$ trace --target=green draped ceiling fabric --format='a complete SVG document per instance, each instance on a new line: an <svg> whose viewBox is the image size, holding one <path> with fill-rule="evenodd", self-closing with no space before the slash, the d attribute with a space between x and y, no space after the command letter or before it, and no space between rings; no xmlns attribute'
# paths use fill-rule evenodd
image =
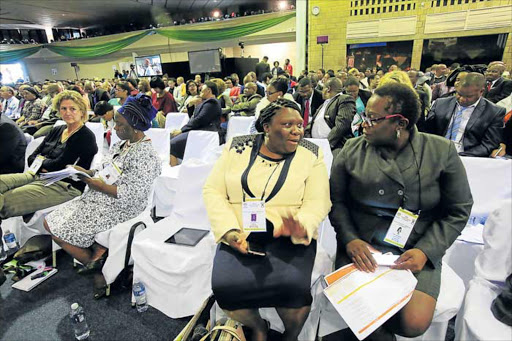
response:
<svg viewBox="0 0 512 341"><path fill-rule="evenodd" d="M43 47L47 48L51 51L66 57L79 58L88 58L104 56L120 50L132 44L150 34L156 33L171 39L183 41L200 42L205 42L216 41L239 38L248 35L270 28L295 17L296 13L294 12L251 23L242 24L235 26L219 28L201 29L164 28L155 30L148 30L141 33L118 40L89 46L68 46L53 44L46 44L28 48L14 49L0 49L0 63L4 64L13 62L31 55L37 52Z"/></svg>
<svg viewBox="0 0 512 341"><path fill-rule="evenodd" d="M19 49L4 50L0 50L0 63L3 64L13 63L20 59L24 58L33 54L37 52L41 49L41 46L34 46L34 47Z"/></svg>
<svg viewBox="0 0 512 341"><path fill-rule="evenodd" d="M56 53L67 57L80 58L86 58L103 56L120 50L132 44L141 39L150 33L152 31L146 31L139 34L122 39L110 42L95 45L87 46L60 46L52 44L47 44L46 47L51 51Z"/></svg>
<svg viewBox="0 0 512 341"><path fill-rule="evenodd" d="M295 16L295 13L291 13L286 15L261 21L252 23L238 25L238 26L222 28L217 28L197 30L184 30L168 28L158 29L155 31L159 34L171 39L196 42L206 42L224 40L237 38L252 34L272 27L277 25Z"/></svg>

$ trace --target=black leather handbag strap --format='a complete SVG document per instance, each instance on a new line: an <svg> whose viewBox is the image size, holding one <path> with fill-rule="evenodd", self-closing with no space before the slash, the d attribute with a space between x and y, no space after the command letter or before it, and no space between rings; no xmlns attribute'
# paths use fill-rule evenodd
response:
<svg viewBox="0 0 512 341"><path fill-rule="evenodd" d="M146 226L147 227L145 223L141 221L136 223L130 228L130 229L128 237L127 246L125 256L124 268L127 269L129 265L129 261L131 256L131 248L135 233L137 227L143 225L145 230Z"/></svg>

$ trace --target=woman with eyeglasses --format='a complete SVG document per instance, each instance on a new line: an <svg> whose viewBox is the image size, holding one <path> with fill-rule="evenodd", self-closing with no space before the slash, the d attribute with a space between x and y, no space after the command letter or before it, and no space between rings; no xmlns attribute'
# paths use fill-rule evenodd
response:
<svg viewBox="0 0 512 341"><path fill-rule="evenodd" d="M371 252L390 252L400 256L391 268L411 270L419 282L410 300L402 309L368 338L375 340L393 340L395 334L413 338L424 333L431 323L440 287L442 257L466 225L473 202L464 167L453 144L444 138L419 132L415 125L420 114L419 96L407 85L391 82L378 88L369 100L362 116L364 135L347 141L344 147L334 160L330 179L332 208L329 217L336 232L338 244L336 262L337 269L352 262L360 271L373 272L378 267ZM404 212L417 217L416 222L408 227L408 233L402 228L400 232L394 230L395 224L391 224L395 216ZM347 329L339 333L352 333ZM346 335L348 340L354 335Z"/></svg>

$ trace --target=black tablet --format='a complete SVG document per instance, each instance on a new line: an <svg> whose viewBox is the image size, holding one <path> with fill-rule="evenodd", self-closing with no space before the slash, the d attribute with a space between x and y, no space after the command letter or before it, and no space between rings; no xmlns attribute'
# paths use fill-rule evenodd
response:
<svg viewBox="0 0 512 341"><path fill-rule="evenodd" d="M191 228L183 227L168 239L164 242L175 244L189 246L194 246L198 244L200 240L204 238L209 232L208 230L204 230Z"/></svg>

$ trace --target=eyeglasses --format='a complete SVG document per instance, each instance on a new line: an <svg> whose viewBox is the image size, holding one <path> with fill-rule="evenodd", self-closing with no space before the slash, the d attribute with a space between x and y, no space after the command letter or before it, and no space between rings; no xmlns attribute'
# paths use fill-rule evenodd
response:
<svg viewBox="0 0 512 341"><path fill-rule="evenodd" d="M392 118L397 117L401 117L399 118L405 119L405 117L401 114L397 114L387 115L383 117L372 119L371 119L368 117L363 113L361 113L361 118L371 127L377 124L382 121Z"/></svg>
<svg viewBox="0 0 512 341"><path fill-rule="evenodd" d="M278 91L271 92L267 91L266 90L266 94L269 96L270 96L278 92Z"/></svg>

